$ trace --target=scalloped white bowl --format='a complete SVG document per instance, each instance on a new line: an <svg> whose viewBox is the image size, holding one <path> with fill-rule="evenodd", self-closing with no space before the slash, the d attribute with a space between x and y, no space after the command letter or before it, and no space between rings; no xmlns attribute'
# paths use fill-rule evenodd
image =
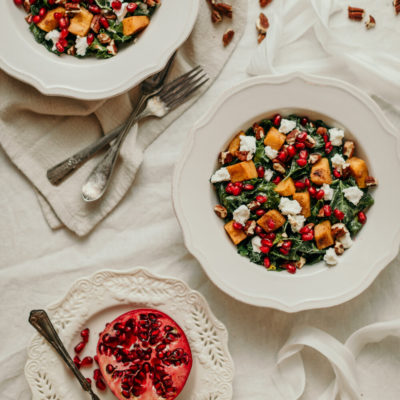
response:
<svg viewBox="0 0 400 400"><path fill-rule="evenodd" d="M339 80L298 74L281 76L252 78L227 91L202 119L194 126L175 170L173 189L174 206L188 250L198 259L210 279L222 290L238 300L255 305L275 308L288 312L332 306L342 303L358 295L370 285L379 273L397 254L400 241L399 205L400 193L400 142L396 134L397 130L387 120L375 102L359 89ZM266 117L270 117L277 112L287 114L294 112L308 116L313 119L319 118L345 129L345 137L354 139L357 146L357 154L366 159L371 174L379 180L379 186L372 192L376 204L367 212L368 222L357 236L353 246L347 250L336 267L329 268L323 262L304 267L294 275L283 272L268 271L239 255L224 230L222 221L215 216L213 209L218 200L213 187L208 180L217 166L217 156L239 130L248 128L254 122Z"/></svg>
<svg viewBox="0 0 400 400"><path fill-rule="evenodd" d="M0 5L0 35L1 39L0 68L12 76L33 86L45 95L57 95L88 100L95 100L118 95L130 89L151 75L161 70L175 50L180 47L192 31L198 12L199 0L165 0L159 9L155 13L148 28L140 35L136 43L130 43L114 57L104 60L93 58L78 59L67 55L59 57L50 52L42 45L37 43L28 28L28 24L24 20L25 13L22 8L17 8L12 0L3 0Z"/></svg>

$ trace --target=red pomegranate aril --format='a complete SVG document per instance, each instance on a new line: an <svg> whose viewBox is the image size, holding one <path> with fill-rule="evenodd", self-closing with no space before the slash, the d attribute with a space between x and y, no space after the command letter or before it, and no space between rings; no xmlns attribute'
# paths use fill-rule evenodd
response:
<svg viewBox="0 0 400 400"><path fill-rule="evenodd" d="M334 213L334 215L337 219L341 221L342 220L344 219L345 215L341 210L337 209L335 209L333 213Z"/></svg>
<svg viewBox="0 0 400 400"><path fill-rule="evenodd" d="M267 221L267 225L269 229L274 229L276 224L275 223L272 219L270 219Z"/></svg>
<svg viewBox="0 0 400 400"><path fill-rule="evenodd" d="M117 0L116 0L111 3L111 7L116 10L120 10L122 6L122 5L121 1Z"/></svg>
<svg viewBox="0 0 400 400"><path fill-rule="evenodd" d="M295 184L296 189L303 190L301 189L305 189L306 186L304 182L298 181L296 181Z"/></svg>
<svg viewBox="0 0 400 400"><path fill-rule="evenodd" d="M294 274L295 274L297 270L295 266L296 265L294 265L290 263L288 264L287 264L286 268L289 273Z"/></svg>
<svg viewBox="0 0 400 400"><path fill-rule="evenodd" d="M33 23L37 24L40 23L41 19L39 15L34 15L32 19Z"/></svg>
<svg viewBox="0 0 400 400"><path fill-rule="evenodd" d="M315 187L310 186L308 189L309 194L313 197L316 195L317 191Z"/></svg>
<svg viewBox="0 0 400 400"><path fill-rule="evenodd" d="M68 29L62 29L60 33L60 39L64 39L68 36L69 32Z"/></svg>
<svg viewBox="0 0 400 400"><path fill-rule="evenodd" d="M65 49L68 45L68 43L66 39L60 38L59 41L60 45Z"/></svg>
<svg viewBox="0 0 400 400"><path fill-rule="evenodd" d="M92 365L93 363L93 358L91 357L84 357L81 362L81 367L87 367Z"/></svg>
<svg viewBox="0 0 400 400"><path fill-rule="evenodd" d="M307 132L303 131L301 132L300 132L296 138L297 142L301 142L300 143L305 141L306 140L308 135Z"/></svg>
<svg viewBox="0 0 400 400"><path fill-rule="evenodd" d="M296 160L296 163L301 167L302 167L306 166L308 162L307 160L303 158L300 158Z"/></svg>
<svg viewBox="0 0 400 400"><path fill-rule="evenodd" d="M68 21L66 17L62 17L61 19L60 17L59 23L59 27L62 29L66 29L68 26L69 25Z"/></svg>
<svg viewBox="0 0 400 400"><path fill-rule="evenodd" d="M304 181L304 182L306 186L306 187L310 187L311 185L310 181L307 177Z"/></svg>
<svg viewBox="0 0 400 400"><path fill-rule="evenodd" d="M96 5L90 5L89 7L89 11L94 14L99 14L101 11L100 7Z"/></svg>
<svg viewBox="0 0 400 400"><path fill-rule="evenodd" d="M262 204L266 202L267 200L267 196L261 195L257 195L256 197L256 201L257 201Z"/></svg>
<svg viewBox="0 0 400 400"><path fill-rule="evenodd" d="M305 149L306 146L305 143L299 142L295 143L295 145L296 149L303 150L301 149Z"/></svg>
<svg viewBox="0 0 400 400"><path fill-rule="evenodd" d="M253 190L254 189L254 185L250 184L245 184L243 187L244 190L249 191Z"/></svg>
<svg viewBox="0 0 400 400"><path fill-rule="evenodd" d="M313 240L314 236L312 232L308 232L310 233L306 233L302 235L302 240L305 241L309 241Z"/></svg>
<svg viewBox="0 0 400 400"><path fill-rule="evenodd" d="M281 247L279 250L281 254L286 255L288 255L290 250L285 248Z"/></svg>
<svg viewBox="0 0 400 400"><path fill-rule="evenodd" d="M290 249L292 245L292 241L288 240L289 241L284 241L284 244L283 242L282 247L286 249Z"/></svg>
<svg viewBox="0 0 400 400"><path fill-rule="evenodd" d="M233 184L236 188L237 187L241 189L243 189L243 185L244 186L242 182L236 182Z"/></svg>
<svg viewBox="0 0 400 400"><path fill-rule="evenodd" d="M257 235L262 234L264 233L263 229L259 226L256 226L255 231L255 232Z"/></svg>
<svg viewBox="0 0 400 400"><path fill-rule="evenodd" d="M256 215L261 217L262 216L267 212L263 209L259 209L255 211L255 213Z"/></svg>
<svg viewBox="0 0 400 400"><path fill-rule="evenodd" d="M29 0L29 3L32 5L36 3L36 0Z"/></svg>
<svg viewBox="0 0 400 400"><path fill-rule="evenodd" d="M302 119L301 117L300 124L303 126L305 126L308 122L309 121L307 117L303 117Z"/></svg>
<svg viewBox="0 0 400 400"><path fill-rule="evenodd" d="M60 20L63 16L63 14L59 12L55 12L57 13L53 13L55 14L53 15L56 20Z"/></svg>
<svg viewBox="0 0 400 400"><path fill-rule="evenodd" d="M271 247L273 247L273 241L272 241L269 239L266 238L261 240L261 244L264 246Z"/></svg>
<svg viewBox="0 0 400 400"><path fill-rule="evenodd" d="M361 210L358 214L358 220L361 224L365 224L367 220L366 214L362 211Z"/></svg>
<svg viewBox="0 0 400 400"><path fill-rule="evenodd" d="M77 368L80 369L81 365L81 361L79 357L77 356L75 356L73 360L74 363Z"/></svg>
<svg viewBox="0 0 400 400"><path fill-rule="evenodd" d="M96 379L96 381L102 376L101 373L100 369L95 369L93 372L93 377L95 381Z"/></svg>
<svg viewBox="0 0 400 400"><path fill-rule="evenodd" d="M138 7L136 3L130 2L132 3L129 3L127 7L127 11L130 13L133 13L137 8Z"/></svg>
<svg viewBox="0 0 400 400"><path fill-rule="evenodd" d="M39 11L39 15L42 19L47 13L47 9L43 7L42 8L41 7Z"/></svg>
<svg viewBox="0 0 400 400"><path fill-rule="evenodd" d="M109 23L107 19L108 18L106 18L102 16L100 19L100 23L105 29L109 28Z"/></svg>
<svg viewBox="0 0 400 400"><path fill-rule="evenodd" d="M296 154L296 149L294 145L289 145L287 148L287 152L290 158L294 157Z"/></svg>
<svg viewBox="0 0 400 400"><path fill-rule="evenodd" d="M329 205L325 205L323 206L324 216L326 217L330 217L332 213L331 206Z"/></svg>
<svg viewBox="0 0 400 400"><path fill-rule="evenodd" d="M264 167L260 166L258 167L257 168L257 173L259 178L263 178L265 174L265 172Z"/></svg>
<svg viewBox="0 0 400 400"><path fill-rule="evenodd" d="M261 245L260 250L263 254L268 254L270 251L270 247L266 246L262 246Z"/></svg>
<svg viewBox="0 0 400 400"><path fill-rule="evenodd" d="M80 353L81 353L84 348L85 348L86 344L83 340L82 342L78 343L75 347L74 349L75 353L79 354Z"/></svg>
<svg viewBox="0 0 400 400"><path fill-rule="evenodd" d="M325 144L325 149L332 147L332 145L331 141L327 141Z"/></svg>
<svg viewBox="0 0 400 400"><path fill-rule="evenodd" d="M94 39L94 35L93 33L89 33L87 36L87 42L89 46L93 43Z"/></svg>
<svg viewBox="0 0 400 400"><path fill-rule="evenodd" d="M324 134L323 137L324 142L327 143L329 140L329 138L327 134Z"/></svg>
<svg viewBox="0 0 400 400"><path fill-rule="evenodd" d="M282 151L279 152L277 157L280 161L285 162L287 159L287 154L286 152L282 150Z"/></svg>
<svg viewBox="0 0 400 400"><path fill-rule="evenodd" d="M232 189L231 193L235 196L236 196L240 195L242 191L239 187L235 186Z"/></svg>
<svg viewBox="0 0 400 400"><path fill-rule="evenodd" d="M320 189L321 190L318 190L315 196L317 200L319 200L323 199L324 195L325 195L324 190Z"/></svg>
<svg viewBox="0 0 400 400"><path fill-rule="evenodd" d="M234 223L233 221L233 225L234 229L239 230L243 230L243 225L235 221Z"/></svg>
<svg viewBox="0 0 400 400"><path fill-rule="evenodd" d="M14 2L17 6L21 6L23 4L23 0L14 0Z"/></svg>
<svg viewBox="0 0 400 400"><path fill-rule="evenodd" d="M305 226L303 227L299 230L300 235L301 234L306 234L311 232L311 229L307 226Z"/></svg>
<svg viewBox="0 0 400 400"><path fill-rule="evenodd" d="M267 268L269 268L271 264L270 259L267 257L265 257L263 261L264 266Z"/></svg>
<svg viewBox="0 0 400 400"><path fill-rule="evenodd" d="M277 185L278 184L282 181L282 177L278 175L278 176L275 177L272 181L273 183Z"/></svg>
<svg viewBox="0 0 400 400"><path fill-rule="evenodd" d="M271 240L273 242L275 240L276 236L276 234L272 232L266 234L266 239Z"/></svg>
<svg viewBox="0 0 400 400"><path fill-rule="evenodd" d="M308 154L307 150L301 150L299 153L299 158L302 159L307 159L308 155Z"/></svg>
<svg viewBox="0 0 400 400"><path fill-rule="evenodd" d="M333 172L334 177L338 179L341 178L341 173L336 169L334 169Z"/></svg>
<svg viewBox="0 0 400 400"><path fill-rule="evenodd" d="M280 114L276 114L275 116L274 114L273 120L273 124L276 126L280 126L281 120L282 120L282 116Z"/></svg>
<svg viewBox="0 0 400 400"><path fill-rule="evenodd" d="M100 376L96 381L96 386L98 389L102 391L106 390L106 385L104 381Z"/></svg>

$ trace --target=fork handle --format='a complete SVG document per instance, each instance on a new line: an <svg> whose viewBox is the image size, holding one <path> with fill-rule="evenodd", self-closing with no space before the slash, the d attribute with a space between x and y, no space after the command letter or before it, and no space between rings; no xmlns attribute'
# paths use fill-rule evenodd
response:
<svg viewBox="0 0 400 400"><path fill-rule="evenodd" d="M92 393L91 385L89 383L81 373L78 369L65 348L55 329L48 316L45 310L32 310L30 314L29 321L32 326L47 340L61 357L74 374L79 381L83 389L88 392Z"/></svg>

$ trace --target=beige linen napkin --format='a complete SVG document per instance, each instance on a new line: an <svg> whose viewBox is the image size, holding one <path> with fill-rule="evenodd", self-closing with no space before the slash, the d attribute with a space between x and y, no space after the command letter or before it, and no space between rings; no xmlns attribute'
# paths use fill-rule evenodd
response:
<svg viewBox="0 0 400 400"><path fill-rule="evenodd" d="M0 143L10 159L27 178L38 192L39 203L50 227L54 229L64 226L80 236L86 235L109 213L117 206L132 184L143 157L146 147L194 102L196 97L161 120L150 119L133 128L124 144L110 187L104 197L98 202L91 204L84 203L81 198L81 187L90 172L98 161L102 154L89 161L72 176L57 187L51 185L46 178L47 169L84 147L123 122L131 111L138 93L137 87L125 94L109 99L98 101L81 101L72 99L42 95L35 89L0 72ZM234 16L232 20L225 18L222 23L212 24L209 10L206 0L200 0L200 11L192 34L178 52L171 74L171 79L199 64L204 68L210 78L209 85L215 79L231 55L245 28L247 16L247 1L233 0ZM235 31L235 39L225 49L222 44L222 35L229 27Z"/></svg>

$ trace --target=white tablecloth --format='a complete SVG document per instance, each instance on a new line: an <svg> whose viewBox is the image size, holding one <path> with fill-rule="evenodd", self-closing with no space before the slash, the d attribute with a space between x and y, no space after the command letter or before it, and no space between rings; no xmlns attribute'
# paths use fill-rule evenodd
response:
<svg viewBox="0 0 400 400"><path fill-rule="evenodd" d="M276 362L277 354L295 325L306 324L322 329L343 343L355 330L374 322L400 318L400 260L398 256L365 292L353 300L337 307L291 314L249 306L236 301L223 293L208 280L197 261L188 253L183 244L181 233L172 208L171 197L171 181L174 164L178 157L184 140L192 125L211 105L221 92L247 77L246 70L256 47L255 17L259 11L255 0L251 4L248 26L244 37L222 74L209 91L187 112L178 120L147 150L142 167L131 190L117 209L86 238L81 239L65 230L52 231L44 220L32 188L0 151L0 269L1 339L0 362L2 366L0 381L0 399L5 400L27 400L32 397L23 375L23 369L26 359L26 348L34 331L26 322L30 309L43 307L62 297L74 280L103 268L121 269L142 265L158 273L181 278L207 298L214 313L228 328L230 335L229 346L235 363L234 400L249 400L273 399L274 395L270 385L270 376ZM364 399L374 399L396 400L400 398L400 338L388 338L378 344L366 346L357 359L357 371ZM316 399L334 376L325 359L314 351L307 348L302 352L307 375L306 391L302 399ZM395 125L400 126L400 115L388 106L384 106L387 114Z"/></svg>

